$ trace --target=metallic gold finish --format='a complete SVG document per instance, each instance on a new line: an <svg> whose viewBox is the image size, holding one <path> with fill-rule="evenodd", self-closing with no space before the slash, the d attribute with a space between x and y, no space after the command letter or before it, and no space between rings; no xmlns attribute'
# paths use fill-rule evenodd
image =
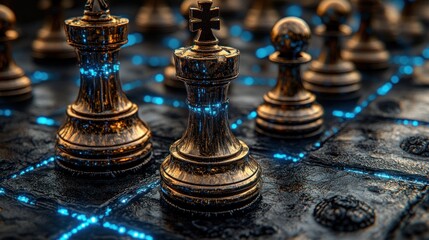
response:
<svg viewBox="0 0 429 240"><path fill-rule="evenodd" d="M48 1L44 1L49 5L41 7L45 9L47 15L43 26L40 30L37 38L33 43L32 47L33 51L33 59L40 61L56 61L60 60L69 61L76 61L76 55L75 51L71 46L67 44L66 37L64 30L64 8L65 0L52 0Z"/></svg>
<svg viewBox="0 0 429 240"><path fill-rule="evenodd" d="M31 99L32 93L31 81L25 74L23 70L15 62L12 56L11 42L18 38L18 33L13 29L16 22L15 14L7 7L3 5L0 5L0 104L7 104L7 103L23 101Z"/></svg>
<svg viewBox="0 0 429 240"><path fill-rule="evenodd" d="M67 119L65 123L59 130L57 135L56 158L58 166L75 174L102 177L113 177L131 170L136 170L148 163L151 156L152 145L150 141L151 133L146 124L139 119L137 106L128 100L121 87L119 76L119 50L121 46L127 43L128 29L128 19L111 16L107 3L103 0L89 0L85 8L85 13L83 17L66 20L66 30L68 42L77 50L81 76L81 86L77 100L67 108Z"/></svg>
<svg viewBox="0 0 429 240"><path fill-rule="evenodd" d="M365 70L379 70L389 68L389 60L390 56L384 45L380 40L376 38L372 30L372 22L373 16L380 8L379 0L354 0L360 13L360 26L357 32L346 44L345 48L342 53L343 59L353 62L358 69Z"/></svg>
<svg viewBox="0 0 429 240"><path fill-rule="evenodd" d="M144 4L141 8L136 18L136 23L139 31L143 33L149 33L155 35L162 33L169 33L177 31L178 27L173 13L169 6L165 2L165 0L145 0Z"/></svg>
<svg viewBox="0 0 429 240"><path fill-rule="evenodd" d="M219 8L211 8L213 1L199 1L199 8L191 8L191 14L190 29L198 32L194 46L179 49L174 52L177 77L186 84L188 95L189 116L188 127L182 138L173 144L170 148L170 154L161 165L160 173L162 182L161 187L162 199L172 206L185 211L197 213L212 214L227 213L231 211L240 210L250 206L259 199L261 184L261 169L258 163L249 155L249 149L245 143L237 139L230 130L228 120L228 109L229 101L227 97L228 88L231 81L237 78L239 71L239 51L233 48L218 45L218 40L213 34L211 28L219 29Z"/></svg>
<svg viewBox="0 0 429 240"><path fill-rule="evenodd" d="M323 0L317 10L318 15L320 16L324 25L320 26L316 29L316 34L324 38L324 44L320 55L318 59L312 62L308 70L303 75L303 84L306 89L318 95L319 97L336 99L341 98L354 98L359 97L357 93L361 87L361 75L356 70L352 62L343 60L341 56L341 43L340 38L351 35L351 29L345 24L351 12L351 5L345 0Z"/></svg>
<svg viewBox="0 0 429 240"><path fill-rule="evenodd" d="M303 20L293 17L288 17L280 20L273 28L271 34L271 40L277 51L271 55L269 59L273 62L279 65L279 73L276 86L264 96L264 103L258 107L257 111L256 128L258 132L270 136L280 138L291 139L311 137L321 133L323 124L323 117L324 111L321 105L316 102L315 96L311 93L304 89L301 80L300 66L311 61L311 56L303 51L307 48L311 33L309 27Z"/></svg>

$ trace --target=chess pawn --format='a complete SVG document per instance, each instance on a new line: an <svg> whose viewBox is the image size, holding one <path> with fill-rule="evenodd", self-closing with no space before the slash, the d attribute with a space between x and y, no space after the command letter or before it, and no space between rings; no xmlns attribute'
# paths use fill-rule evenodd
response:
<svg viewBox="0 0 429 240"><path fill-rule="evenodd" d="M171 33L176 31L178 27L173 13L171 8L166 4L164 0L145 0L144 5L140 9L138 14L136 18L136 22L138 30L143 33L147 33L156 35L161 34L167 33Z"/></svg>
<svg viewBox="0 0 429 240"><path fill-rule="evenodd" d="M316 101L316 97L304 88L301 81L301 75L300 66L311 61L311 56L303 51L307 48L311 33L307 24L301 19L294 17L286 17L277 22L273 28L271 34L271 40L274 46L277 51L269 56L270 61L279 65L279 73L276 86L264 96L264 103L257 108L256 130L262 134L277 138L294 139L311 137L317 135L322 132L324 110Z"/></svg>
<svg viewBox="0 0 429 240"><path fill-rule="evenodd" d="M244 24L244 28L252 32L258 36L264 36L269 33L272 28L276 22L280 19L280 16L276 9L273 6L272 0L254 0L245 18Z"/></svg>
<svg viewBox="0 0 429 240"><path fill-rule="evenodd" d="M164 85L170 88L175 89L184 90L185 86L183 82L178 80L177 81L176 72L173 56L169 65L165 68L164 73ZM198 7L196 0L184 0L180 7L180 12L188 24L189 21L189 9ZM225 40L228 36L228 28L223 24L223 20L221 18L221 26L219 31L217 31L217 37L222 40ZM194 39L196 34L194 33L190 33L188 38L187 45L192 45ZM219 5L214 5L217 6Z"/></svg>
<svg viewBox="0 0 429 240"><path fill-rule="evenodd" d="M37 61L56 61L60 60L67 61L76 61L76 54L73 48L67 44L64 29L64 13L63 15L65 0L43 0L41 3L43 9L45 9L47 14L43 27L39 30L37 39L33 42L32 46L33 54L33 58Z"/></svg>
<svg viewBox="0 0 429 240"><path fill-rule="evenodd" d="M32 97L32 92L31 81L25 74L23 70L15 62L12 56L11 42L18 38L18 34L15 30L14 27L16 20L14 13L9 8L4 5L0 5L0 77L0 103L3 104L28 100Z"/></svg>
<svg viewBox="0 0 429 240"><path fill-rule="evenodd" d="M261 184L261 169L258 163L249 154L249 147L233 135L229 127L228 118L228 109L229 101L227 95L229 85L232 80L236 79L239 73L239 51L233 48L218 45L218 40L212 33L211 28L218 29L220 25L219 20L219 8L211 8L212 1L199 1L198 8L191 8L190 15L190 30L198 32L194 46L177 49L174 54L177 73L177 77L186 84L189 113L188 126L182 138L174 143L170 148L170 154L161 165L160 171L161 179L161 194L163 201L174 207L190 212L207 214L216 213L228 213L246 208L259 199Z"/></svg>
<svg viewBox="0 0 429 240"><path fill-rule="evenodd" d="M372 24L372 28L374 32L377 36L379 38L384 42L390 44L395 43L397 35L397 30L398 22L400 18L400 13L396 6L392 3L380 1L380 12L374 15Z"/></svg>
<svg viewBox="0 0 429 240"><path fill-rule="evenodd" d="M384 45L380 40L376 38L372 29L372 22L374 13L380 9L380 5L379 0L354 0L360 13L360 25L358 30L350 40L346 42L346 46L342 53L343 59L353 62L358 69L365 70L379 70L389 68L389 54Z"/></svg>
<svg viewBox="0 0 429 240"><path fill-rule="evenodd" d="M424 64L425 65L415 67L414 70L413 76L414 84L424 86L429 86L429 62L427 59Z"/></svg>
<svg viewBox="0 0 429 240"><path fill-rule="evenodd" d="M119 51L121 46L127 43L128 29L128 19L111 16L108 4L103 0L88 0L83 17L73 18L65 21L68 41L77 51L80 68L81 80L79 94L76 101L68 107L66 123L59 129L57 136L56 153L57 165L62 169L77 175L82 175L94 177L113 177L131 171L135 171L148 163L151 157L152 145L150 141L151 133L146 124L139 119L137 106L128 100L121 87L119 76Z"/></svg>
<svg viewBox="0 0 429 240"><path fill-rule="evenodd" d="M358 96L357 92L361 89L361 75L355 69L353 63L343 60L341 56L341 42L340 38L351 35L351 28L345 25L347 18L351 12L351 5L345 0L323 0L320 4L316 12L322 20L323 25L316 28L316 34L324 38L324 44L322 48L321 53L318 59L312 62L308 70L303 74L303 81L304 87L319 96L326 98L353 98Z"/></svg>

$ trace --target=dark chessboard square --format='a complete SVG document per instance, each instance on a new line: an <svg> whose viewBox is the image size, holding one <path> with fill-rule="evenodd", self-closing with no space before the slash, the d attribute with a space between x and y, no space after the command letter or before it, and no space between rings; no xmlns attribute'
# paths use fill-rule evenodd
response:
<svg viewBox="0 0 429 240"><path fill-rule="evenodd" d="M65 173L54 167L47 168L34 171L26 175L17 177L16 179L12 179L3 183L5 187L14 191L26 192L32 194L36 199L41 198L49 199L74 210L82 212L90 212L97 211L99 208L104 207L121 196L138 188L146 183L148 179L152 179L159 174L159 167L161 163L168 154L168 149L169 143L154 138L154 150L152 162L148 167L137 172L121 177L115 179L101 180L78 177Z"/></svg>
<svg viewBox="0 0 429 240"><path fill-rule="evenodd" d="M181 233L184 238L193 239L215 238L220 239L251 239L258 238L281 239L291 238L316 239L334 239L339 238L368 239L385 238L389 233L389 227L400 219L407 206L415 201L424 193L426 187L400 182L381 179L370 176L363 176L322 167L310 166L304 163L292 164L256 155L264 170L264 184L262 192L262 199L255 208L242 215L208 218L195 216L191 216L173 211L160 203L159 189L155 189L131 203L123 209L116 211L106 221L126 222L128 227L138 229L152 234L155 238L167 236L174 236L174 233ZM375 220L369 216L360 216L359 218L367 217L375 222L365 229L348 233L331 230L318 224L313 217L313 211L316 205L326 199L336 196L346 197L351 195L369 207L375 213Z"/></svg>
<svg viewBox="0 0 429 240"><path fill-rule="evenodd" d="M429 128L422 126L406 126L389 121L377 121L366 118L363 118L352 122L336 136L330 140L320 149L310 154L310 159L312 162L321 163L327 166L355 169L367 170L390 173L402 176L414 176L426 179L429 173L429 154L425 137L429 137Z"/></svg>
<svg viewBox="0 0 429 240"><path fill-rule="evenodd" d="M55 132L56 130L46 126L37 125L34 121L35 120L28 117L23 117L19 112L12 111L12 118L0 117L0 179L11 175L29 166L34 165L45 160L49 159L52 155L55 142Z"/></svg>
<svg viewBox="0 0 429 240"><path fill-rule="evenodd" d="M396 89L392 90L391 94L377 99L374 103L370 105L369 109L365 112L367 115L376 116L395 119L407 119L420 121L429 122L429 100L427 97L428 89L409 86L401 86L401 88Z"/></svg>
<svg viewBox="0 0 429 240"><path fill-rule="evenodd" d="M36 240L41 239L53 239L58 236L60 232L74 225L78 225L78 221L59 214L54 211L35 206L30 207L24 206L17 201L1 195L0 208L0 239L32 239Z"/></svg>

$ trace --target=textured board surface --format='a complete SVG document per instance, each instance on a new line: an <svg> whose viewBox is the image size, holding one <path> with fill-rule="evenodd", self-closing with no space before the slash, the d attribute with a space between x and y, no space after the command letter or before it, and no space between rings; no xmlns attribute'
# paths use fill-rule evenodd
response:
<svg viewBox="0 0 429 240"><path fill-rule="evenodd" d="M14 59L23 67L34 83L34 100L25 106L0 109L0 238L5 239L152 239L334 239L423 239L429 235L429 197L427 193L429 164L429 88L414 84L410 76L413 65L404 60L400 65L395 59L422 58L429 41L406 48L392 49L392 67L386 71L374 73L364 73L364 86L360 99L352 101L321 102L325 108L325 131L319 138L297 141L284 141L261 136L254 131L257 106L261 103L263 94L274 85L277 71L276 66L261 58L269 51L269 41L248 39L247 33L241 31L239 23L233 22L232 37L224 43L241 49L241 76L231 86L230 125L236 135L250 146L252 154L263 167L263 182L262 199L254 208L240 215L207 218L182 214L164 206L159 199L159 166L168 154L169 146L183 134L187 123L187 108L185 104L185 93L164 88L162 70L169 62L172 49L186 42L186 30L156 41L137 33L131 26L130 43L121 51L121 77L125 91L131 100L139 105L141 118L147 122L153 132L154 155L152 164L139 172L111 180L79 179L56 170L53 158L56 131L64 120L66 106L77 97L79 80L78 69L75 65L44 66L33 64L30 55L30 44L40 23L20 25L22 36L15 45ZM320 39L313 37L309 52L316 56L319 51ZM112 10L115 15L132 16L133 9L121 8ZM343 215L352 216L353 222L346 223L340 219ZM340 205L332 201L335 196L342 200ZM304 12L307 19L312 19L313 13ZM320 210L322 206L333 207L324 212Z"/></svg>

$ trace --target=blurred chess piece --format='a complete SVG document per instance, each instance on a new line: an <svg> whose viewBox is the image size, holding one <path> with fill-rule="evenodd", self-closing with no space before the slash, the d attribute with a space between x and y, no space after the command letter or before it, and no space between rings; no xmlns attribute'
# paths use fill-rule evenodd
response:
<svg viewBox="0 0 429 240"><path fill-rule="evenodd" d="M74 49L67 44L64 29L64 8L69 7L71 4L69 0L43 0L40 2L41 8L46 11L46 15L43 27L39 30L37 38L32 44L33 56L35 60L40 62L61 61L76 61L76 54Z"/></svg>
<svg viewBox="0 0 429 240"><path fill-rule="evenodd" d="M256 130L260 133L272 137L290 139L298 139L312 137L321 133L323 128L323 118L324 112L323 107L316 102L316 97L304 88L301 81L301 65L305 64L311 61L311 56L305 52L311 37L311 31L307 24L301 19L294 17L288 17L282 19L276 23L271 32L271 40L274 46L277 51L270 55L269 59L274 63L279 65L279 72L276 86L264 96L264 103L257 108Z"/></svg>
<svg viewBox="0 0 429 240"><path fill-rule="evenodd" d="M193 46L177 49L174 54L178 78L186 84L189 113L189 120L187 128L182 138L174 143L170 148L170 154L161 165L160 171L161 179L161 194L162 200L172 207L188 212L203 214L230 214L234 211L246 209L259 200L261 185L261 169L257 161L249 155L249 148L245 143L237 139L230 130L228 119L228 111L229 101L227 95L230 82L237 78L239 73L239 51L230 47L219 46L217 38L213 34L212 29L220 29L219 8L212 8L212 1L199 1L198 8L192 8L190 14L190 29L194 32L198 31L196 39Z"/></svg>
<svg viewBox="0 0 429 240"><path fill-rule="evenodd" d="M122 89L119 74L119 48L128 42L128 19L118 17L110 15L109 6L105 0L88 0L85 7L84 16L70 19L65 22L68 42L77 50L80 69L80 89L76 101L67 107L67 118L64 124L57 133L56 152L56 161L59 168L73 174L101 178L108 178L139 170L149 163L152 155L151 132L149 128L139 117L138 106L128 99Z"/></svg>
<svg viewBox="0 0 429 240"><path fill-rule="evenodd" d="M12 51L11 42L18 38L18 33L14 28L16 21L15 14L9 8L4 5L0 5L0 77L0 104L8 104L14 102L20 102L31 99L32 93L31 80L26 76L24 71L15 62L12 56Z"/></svg>
<svg viewBox="0 0 429 240"><path fill-rule="evenodd" d="M235 17L240 16L242 12L246 9L248 2L247 0L216 0L212 2L214 2L214 6L221 6L222 8L221 16L224 17Z"/></svg>
<svg viewBox="0 0 429 240"><path fill-rule="evenodd" d="M373 28L374 34L384 42L390 44L395 44L398 30L397 28L400 17L400 12L394 4L384 1L380 1L380 12L374 15L373 22Z"/></svg>
<svg viewBox="0 0 429 240"><path fill-rule="evenodd" d="M178 30L178 25L172 10L165 2L165 0L144 0L144 4L140 9L138 14L136 18L136 24L140 32L149 34L153 35L157 35L174 32Z"/></svg>
<svg viewBox="0 0 429 240"><path fill-rule="evenodd" d="M244 21L244 28L252 32L257 36L264 36L268 35L275 23L280 19L280 15L276 9L273 6L272 0L253 0L250 8L248 11Z"/></svg>
<svg viewBox="0 0 429 240"><path fill-rule="evenodd" d="M342 53L343 59L353 62L358 69L363 70L378 70L385 69L389 67L390 54L386 49L384 44L376 37L372 29L372 22L374 14L378 13L380 8L379 0L354 0L355 3L359 11L360 17L360 25L358 30L351 39L346 42L345 48Z"/></svg>
<svg viewBox="0 0 429 240"><path fill-rule="evenodd" d="M324 38L324 44L321 50L321 53L318 59L312 62L308 70L303 74L304 87L314 93L321 97L334 99L343 98L356 98L361 87L361 75L357 72L353 63L342 59L341 54L342 45L341 38L351 35L352 31L350 27L346 25L347 19L351 12L351 7L347 0L323 0L316 11L324 24L316 28L316 34Z"/></svg>
<svg viewBox="0 0 429 240"><path fill-rule="evenodd" d="M396 27L397 31L397 42L402 45L410 45L418 43L424 40L423 39L425 34L425 30L422 21L416 13L415 8L418 7L416 0L404 0L404 6L401 12L400 18Z"/></svg>
<svg viewBox="0 0 429 240"><path fill-rule="evenodd" d="M421 21L423 21L427 28L429 25L429 1L425 0L415 0L413 11L415 12L413 14L417 16Z"/></svg>
<svg viewBox="0 0 429 240"><path fill-rule="evenodd" d="M413 78L414 84L424 86L429 86L429 61L427 60L425 60L425 62L422 66L418 66L414 68Z"/></svg>

